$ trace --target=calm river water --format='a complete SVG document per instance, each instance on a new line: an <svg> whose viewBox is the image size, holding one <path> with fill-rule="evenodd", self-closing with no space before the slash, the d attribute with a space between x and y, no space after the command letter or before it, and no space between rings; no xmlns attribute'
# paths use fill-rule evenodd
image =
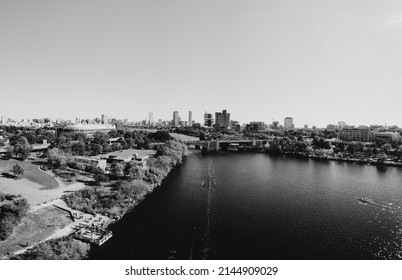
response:
<svg viewBox="0 0 402 280"><path fill-rule="evenodd" d="M402 253L402 170L392 167L383 168L340 162L292 158L284 156L273 156L266 154L221 152L216 154L190 154L180 166L176 167L158 188L130 213L112 227L114 236L93 257L97 259L320 259L398 259ZM353 197L367 197L373 199L373 203L361 204Z"/></svg>

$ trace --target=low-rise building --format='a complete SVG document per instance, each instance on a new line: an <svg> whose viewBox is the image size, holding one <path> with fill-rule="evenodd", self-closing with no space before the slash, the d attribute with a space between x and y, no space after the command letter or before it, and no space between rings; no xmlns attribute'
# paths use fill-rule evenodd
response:
<svg viewBox="0 0 402 280"><path fill-rule="evenodd" d="M352 141L356 141L367 142L371 141L372 137L372 134L368 126L360 126L356 128L353 126L347 126L342 128L339 132L339 138L343 141L351 142Z"/></svg>
<svg viewBox="0 0 402 280"><path fill-rule="evenodd" d="M373 138L376 139L380 139L380 138L384 139L388 139L393 141L397 141L400 140L400 136L401 137L399 132L372 132Z"/></svg>
<svg viewBox="0 0 402 280"><path fill-rule="evenodd" d="M140 166L146 167L146 160L151 156L152 156L157 152L154 150L144 150L130 149L127 149L123 150L117 151L102 155L100 155L100 158L105 159L110 163L117 162L128 162L133 161L137 162Z"/></svg>

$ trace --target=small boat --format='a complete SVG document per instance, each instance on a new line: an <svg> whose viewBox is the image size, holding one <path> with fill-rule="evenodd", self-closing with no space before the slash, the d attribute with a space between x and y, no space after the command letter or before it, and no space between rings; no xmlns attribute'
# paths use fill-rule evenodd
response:
<svg viewBox="0 0 402 280"><path fill-rule="evenodd" d="M369 198L366 197L362 198L354 197L354 199L358 200L360 202L365 204L372 203L373 203L373 200Z"/></svg>

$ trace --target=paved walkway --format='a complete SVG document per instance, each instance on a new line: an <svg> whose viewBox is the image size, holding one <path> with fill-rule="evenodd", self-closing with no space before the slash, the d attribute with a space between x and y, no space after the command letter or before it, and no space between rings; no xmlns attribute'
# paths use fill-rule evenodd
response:
<svg viewBox="0 0 402 280"><path fill-rule="evenodd" d="M61 229L55 230L57 231L43 240L30 246L13 253L15 254L19 254L23 253L27 250L32 248L36 245L42 242L52 239L61 238L59 237L67 236L71 234L75 231L75 228L81 224L91 225L95 223L99 224L105 221L103 228L106 228L109 223L114 220L102 215L96 214L95 216L75 210L67 206L67 205L62 199L58 199L51 202L49 202L40 206L36 209L30 211L35 211L43 207L51 205L55 205L66 210L79 215L83 214L83 218L77 219L76 217L75 221L69 224L65 227Z"/></svg>

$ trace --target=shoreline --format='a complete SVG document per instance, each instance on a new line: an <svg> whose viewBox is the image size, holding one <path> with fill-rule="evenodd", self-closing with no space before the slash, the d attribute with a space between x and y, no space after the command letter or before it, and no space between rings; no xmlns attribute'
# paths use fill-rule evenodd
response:
<svg viewBox="0 0 402 280"><path fill-rule="evenodd" d="M108 218L107 222L102 229L110 231L110 227L114 224L121 220L125 215L135 209L140 203L146 199L147 195L151 194L156 188L161 186L164 180L171 172L175 168L182 163L183 159L193 152L187 151L180 157L181 161L177 163L170 167L166 173L166 175L160 178L160 183L147 183L151 186L150 190L145 190L141 191L138 195L138 199L134 199L127 208L122 211L122 213L115 218L108 217L98 212L95 212L95 217L100 215ZM51 240L56 240L65 237L72 236L72 226L78 223L75 221L62 228L57 230L53 233L45 238L26 248L23 248L17 251L12 252L10 256L6 257L9 259L18 255L22 255L39 244ZM85 214L83 215L93 216L93 214L86 213L68 206L65 200L61 197L62 204L66 204L65 206L72 211L77 212L81 212ZM44 208L37 205L33 205L33 209L29 212L33 212L42 208ZM51 201L47 201L44 205L48 206L53 204L53 200ZM88 256L90 255L92 250L97 249L91 246L88 252ZM77 241L79 239L73 238ZM123 182L129 182L124 180ZM142 180L140 181L147 182Z"/></svg>

